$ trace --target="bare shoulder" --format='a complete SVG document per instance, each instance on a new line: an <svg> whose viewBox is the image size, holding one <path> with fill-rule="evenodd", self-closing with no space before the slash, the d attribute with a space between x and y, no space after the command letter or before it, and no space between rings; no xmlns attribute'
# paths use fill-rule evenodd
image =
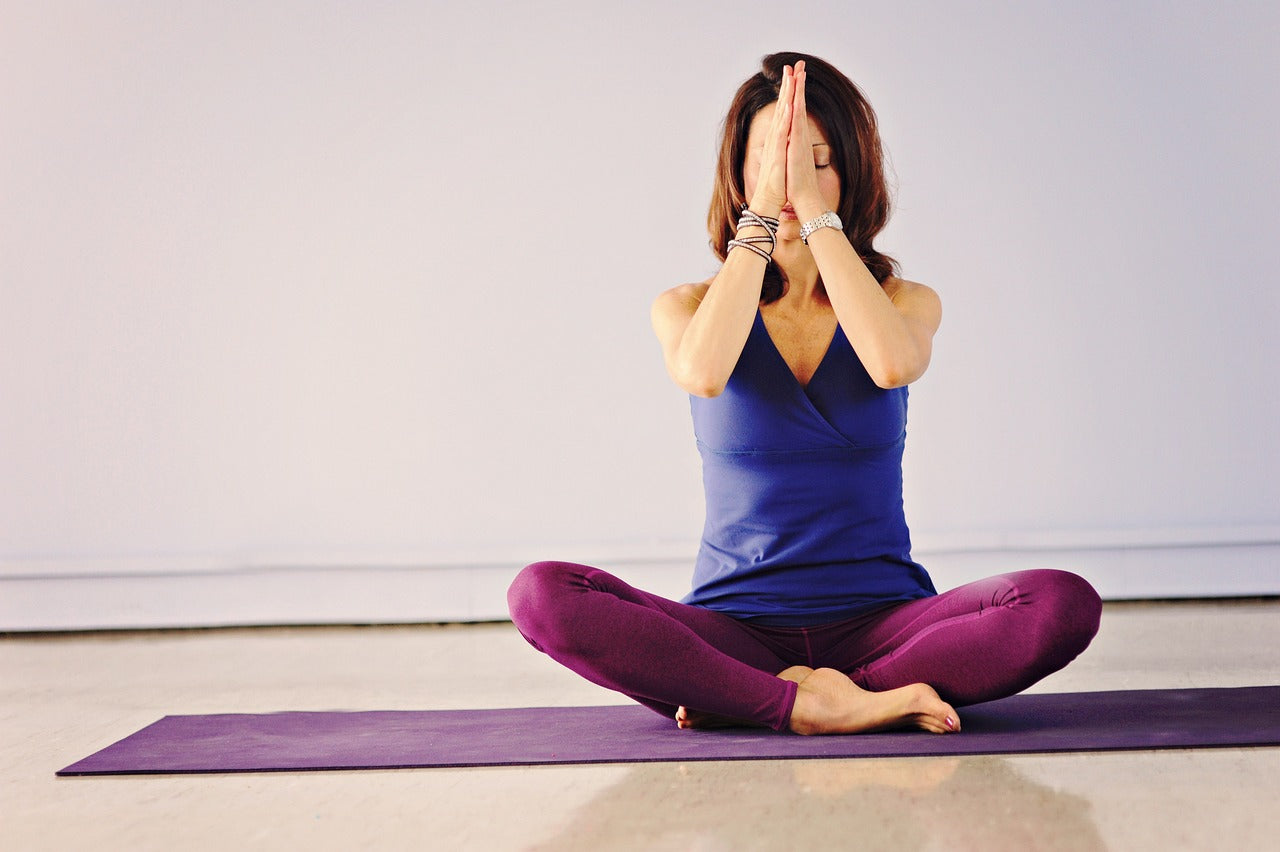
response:
<svg viewBox="0 0 1280 852"><path fill-rule="evenodd" d="M937 292L924 284L892 276L886 278L882 285L887 295L895 301L901 297L905 298L910 297L934 300L938 299Z"/></svg>
<svg viewBox="0 0 1280 852"><path fill-rule="evenodd" d="M940 298L933 289L921 283L891 276L882 283L885 293L899 310L931 324L936 328L940 322L942 311Z"/></svg>
<svg viewBox="0 0 1280 852"><path fill-rule="evenodd" d="M652 317L655 322L681 317L687 318L692 316L705 297L711 283L711 278L704 282L684 284L668 289L657 296L652 306Z"/></svg>

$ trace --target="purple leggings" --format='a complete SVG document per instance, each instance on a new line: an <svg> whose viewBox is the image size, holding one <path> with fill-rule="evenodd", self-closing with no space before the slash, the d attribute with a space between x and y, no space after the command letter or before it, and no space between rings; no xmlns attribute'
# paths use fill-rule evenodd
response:
<svg viewBox="0 0 1280 852"><path fill-rule="evenodd" d="M1053 570L1029 570L987 578L932 597L889 604L844 621L809 627L763 626L640 591L604 571L584 565L548 561L527 566L508 589L509 611L518 630L533 646L598 685L618 691L669 717L681 706L786 730L798 687L775 676L792 665L837 668L866 690L883 691L918 682L930 685L950 704L961 706L1013 695L1067 664L1086 648L1098 629L1102 603L1091 585L1074 574Z"/></svg>

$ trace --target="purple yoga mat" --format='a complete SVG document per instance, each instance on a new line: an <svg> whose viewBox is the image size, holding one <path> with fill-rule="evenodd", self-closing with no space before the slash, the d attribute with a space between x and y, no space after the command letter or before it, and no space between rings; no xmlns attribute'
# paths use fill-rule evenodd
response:
<svg viewBox="0 0 1280 852"><path fill-rule="evenodd" d="M679 730L672 721L638 705L584 707L414 711L307 712L170 716L56 773L62 775L194 773L793 758L833 758L1280 745L1280 686L1215 689L1179 689L1022 695L961 709L963 732L945 735L911 732L812 737L754 729Z"/></svg>

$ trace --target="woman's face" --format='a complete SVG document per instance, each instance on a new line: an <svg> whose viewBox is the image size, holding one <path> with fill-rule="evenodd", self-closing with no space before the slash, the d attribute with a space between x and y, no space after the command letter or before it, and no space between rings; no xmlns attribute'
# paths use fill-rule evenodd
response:
<svg viewBox="0 0 1280 852"><path fill-rule="evenodd" d="M807 119L818 186L828 210L838 210L841 194L840 179L832 160L832 150L827 137L811 116ZM764 141L771 125L777 104L770 104L757 112L753 118L749 130L746 155L743 166L743 179L745 190L745 197L749 200L753 197L758 179L764 147ZM783 210L780 219L784 221L795 221L796 217L789 203Z"/></svg>

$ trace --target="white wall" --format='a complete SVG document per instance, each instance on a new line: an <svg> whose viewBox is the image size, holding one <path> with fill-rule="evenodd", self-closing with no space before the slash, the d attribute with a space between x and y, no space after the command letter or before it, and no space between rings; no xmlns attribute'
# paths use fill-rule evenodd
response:
<svg viewBox="0 0 1280 852"><path fill-rule="evenodd" d="M0 19L0 629L278 621L467 619L501 616L503 583L523 562L550 557L599 561L657 590L679 595L700 530L701 494L685 399L666 379L646 319L655 292L714 271L703 228L718 123L736 86L769 50L802 49L827 57L860 83L878 110L898 183L896 214L880 245L942 294L946 313L931 372L913 389L907 499L919 555L942 585L1028 563L1074 566L1110 596L1280 593L1280 345L1274 240L1280 231L1280 95L1274 82L1280 11L1269 3L852 3L800 9L767 2L607 4L577 1L517 6L407 3L6 3Z"/></svg>

